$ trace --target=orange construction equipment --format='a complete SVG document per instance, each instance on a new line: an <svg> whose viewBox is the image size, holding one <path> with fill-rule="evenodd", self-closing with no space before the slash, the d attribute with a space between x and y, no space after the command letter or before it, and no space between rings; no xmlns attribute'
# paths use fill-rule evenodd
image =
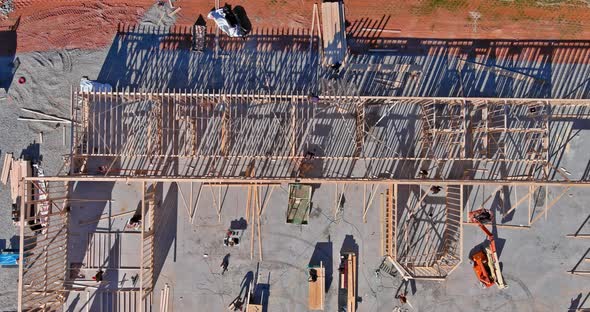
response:
<svg viewBox="0 0 590 312"><path fill-rule="evenodd" d="M496 284L500 290L509 287L505 284L500 267L493 234L491 233L483 223L491 222L493 215L488 209L479 209L469 213L469 221L477 224L486 235L489 242L489 247L487 247L474 253L470 258L473 263L473 268L476 275L479 280L484 287L490 287Z"/></svg>

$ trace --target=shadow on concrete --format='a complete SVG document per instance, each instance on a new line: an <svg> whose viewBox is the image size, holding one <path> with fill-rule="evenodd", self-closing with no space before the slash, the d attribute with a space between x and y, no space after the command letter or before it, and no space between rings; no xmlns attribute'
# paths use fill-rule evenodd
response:
<svg viewBox="0 0 590 312"><path fill-rule="evenodd" d="M258 280L254 288L253 293L253 299L250 300L252 300L256 303L260 303L263 307L263 312L268 312L269 299L270 295L270 282L271 274L272 273L268 272L267 278L265 283L260 283Z"/></svg>
<svg viewBox="0 0 590 312"><path fill-rule="evenodd" d="M314 251L312 255L308 264L309 267L315 267L319 266L321 261L325 269L325 292L327 293L330 288L333 278L333 242L318 242L315 246Z"/></svg>
<svg viewBox="0 0 590 312"><path fill-rule="evenodd" d="M250 272L247 272L243 279L242 279L240 292L238 296L238 297L247 296L248 292L251 290L250 287L254 277L254 273L252 271L248 271Z"/></svg>
<svg viewBox="0 0 590 312"><path fill-rule="evenodd" d="M240 230L246 230L248 225L248 222L242 216L242 218L230 221L230 227L231 229Z"/></svg>
<svg viewBox="0 0 590 312"><path fill-rule="evenodd" d="M43 158L40 152L40 144L35 142L30 144L29 145L29 146L21 151L20 157L26 160L32 161L30 162L32 163L37 163L42 162Z"/></svg>
<svg viewBox="0 0 590 312"><path fill-rule="evenodd" d="M0 239L0 251L18 251L19 249L19 237L15 235L16 236L14 236L8 240L4 239Z"/></svg>
<svg viewBox="0 0 590 312"><path fill-rule="evenodd" d="M177 230L178 186L176 183L171 183L160 205L155 212L155 225L154 258L154 284L157 283L159 276L171 248L174 248L172 261L176 261L176 243ZM157 187L157 196L163 196L163 186L160 182Z"/></svg>
<svg viewBox="0 0 590 312"><path fill-rule="evenodd" d="M567 311L570 312L580 311L584 311L586 310L582 308L590 297L590 292L582 299L583 294L579 293L576 297L570 300L570 306L569 306Z"/></svg>

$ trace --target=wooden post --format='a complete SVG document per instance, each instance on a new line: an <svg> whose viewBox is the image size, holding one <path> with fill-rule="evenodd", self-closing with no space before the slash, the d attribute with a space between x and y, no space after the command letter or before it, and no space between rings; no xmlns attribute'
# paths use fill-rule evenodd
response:
<svg viewBox="0 0 590 312"><path fill-rule="evenodd" d="M259 259L262 263L263 258L262 255L262 246L261 233L260 214L262 209L261 207L259 195L259 190L257 186L256 189L256 203L258 208L257 209L257 219L256 217L257 223L258 240L259 250Z"/></svg>
<svg viewBox="0 0 590 312"><path fill-rule="evenodd" d="M142 182L141 187L142 185L142 191L141 214L142 218L141 225L141 239L140 262L140 290L139 288L140 295L143 300L144 288L143 290L144 284L144 249L143 244L145 236L144 226L145 222L145 209L146 193L145 195L146 182ZM142 312L143 310L143 305L140 305L139 311Z"/></svg>

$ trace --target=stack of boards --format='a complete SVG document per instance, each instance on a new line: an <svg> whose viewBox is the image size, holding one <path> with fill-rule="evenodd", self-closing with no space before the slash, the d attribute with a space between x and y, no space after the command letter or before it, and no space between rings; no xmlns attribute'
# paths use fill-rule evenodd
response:
<svg viewBox="0 0 590 312"><path fill-rule="evenodd" d="M347 48L345 25L344 3L340 1L334 2L322 2L322 14L323 44L322 42L324 54L323 64L326 66L330 66L336 64L343 64L344 60L346 56Z"/></svg>

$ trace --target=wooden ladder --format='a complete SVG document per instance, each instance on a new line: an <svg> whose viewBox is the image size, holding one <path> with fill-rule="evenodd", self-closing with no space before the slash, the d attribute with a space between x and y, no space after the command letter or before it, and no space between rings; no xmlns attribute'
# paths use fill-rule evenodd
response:
<svg viewBox="0 0 590 312"><path fill-rule="evenodd" d="M488 157L492 157L495 155L506 155L506 151L504 142L504 138L501 137L504 130L508 128L507 121L507 113L505 105L488 105L487 122L487 126L488 130L497 130L492 133L487 133L488 139L488 144L486 154Z"/></svg>
<svg viewBox="0 0 590 312"><path fill-rule="evenodd" d="M430 147L432 146L434 139L434 134L436 118L435 113L435 103L429 103L420 105L421 112L422 128L422 145L421 152L422 156L426 156L431 151Z"/></svg>
<svg viewBox="0 0 590 312"><path fill-rule="evenodd" d="M390 185L385 194L385 205L383 213L383 220L385 229L383 233L384 237L383 241L384 243L384 255L382 256L387 256L395 258L396 254L395 249L396 244L395 239L396 235L395 234L397 222L393 207L395 202L394 191L394 185Z"/></svg>
<svg viewBox="0 0 590 312"><path fill-rule="evenodd" d="M355 105L356 126L355 137L355 146L354 157L359 157L361 153L364 144L365 134L365 108L364 101Z"/></svg>

